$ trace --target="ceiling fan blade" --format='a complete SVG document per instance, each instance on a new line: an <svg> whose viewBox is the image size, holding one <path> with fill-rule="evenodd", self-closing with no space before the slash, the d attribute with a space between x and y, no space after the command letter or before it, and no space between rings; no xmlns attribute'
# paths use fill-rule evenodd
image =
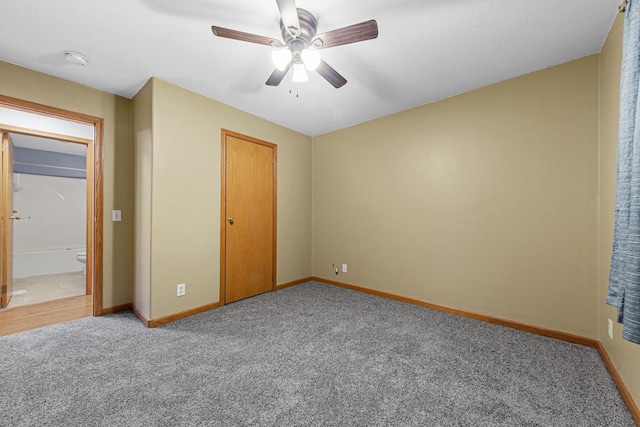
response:
<svg viewBox="0 0 640 427"><path fill-rule="evenodd" d="M265 84L269 86L278 86L281 82L289 70L291 66L290 62L284 70L280 70L276 68L267 80Z"/></svg>
<svg viewBox="0 0 640 427"><path fill-rule="evenodd" d="M323 60L321 60L316 70L320 75L336 88L340 88L348 81L334 69Z"/></svg>
<svg viewBox="0 0 640 427"><path fill-rule="evenodd" d="M378 29L377 22L374 20L367 21L317 35L312 39L311 44L319 49L333 47L358 42L371 39L375 39L378 35Z"/></svg>
<svg viewBox="0 0 640 427"><path fill-rule="evenodd" d="M285 28L294 38L298 36L300 32L300 25L297 8L294 0L276 0L281 17L283 23Z"/></svg>
<svg viewBox="0 0 640 427"><path fill-rule="evenodd" d="M268 37L247 33L239 31L216 26L212 26L212 30L214 35L220 37L243 41L253 43L272 46L277 47L283 47L284 45L281 41Z"/></svg>

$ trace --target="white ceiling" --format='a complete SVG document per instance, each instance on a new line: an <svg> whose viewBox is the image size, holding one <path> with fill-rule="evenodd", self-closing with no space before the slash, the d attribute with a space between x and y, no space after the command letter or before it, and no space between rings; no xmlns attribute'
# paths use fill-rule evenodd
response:
<svg viewBox="0 0 640 427"><path fill-rule="evenodd" d="M70 154L82 156L86 156L86 145L82 144L56 140L32 136L20 134L11 134L12 139L16 147L18 147L46 151Z"/></svg>
<svg viewBox="0 0 640 427"><path fill-rule="evenodd" d="M379 30L378 39L321 50L322 57L349 81L343 88L335 89L314 72L308 82L293 84L287 75L279 87L267 87L264 83L272 71L270 47L214 37L210 28L214 25L281 39L278 9L275 0L58 0L0 0L0 59L12 63L131 98L150 77L156 77L308 135L314 136L373 119L527 73L599 52L617 12L618 0L351 0L297 0L297 6L308 10L318 18L318 33L371 19L377 19ZM82 68L64 61L64 50L75 50L85 55L90 63Z"/></svg>

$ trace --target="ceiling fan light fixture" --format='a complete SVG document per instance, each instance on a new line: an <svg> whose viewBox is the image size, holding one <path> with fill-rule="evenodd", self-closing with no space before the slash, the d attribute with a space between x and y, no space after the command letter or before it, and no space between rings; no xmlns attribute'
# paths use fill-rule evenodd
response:
<svg viewBox="0 0 640 427"><path fill-rule="evenodd" d="M292 82L304 82L308 81L308 76L305 67L306 66L302 63L295 63L293 66Z"/></svg>
<svg viewBox="0 0 640 427"><path fill-rule="evenodd" d="M308 71L315 71L319 65L321 58L319 52L316 50L308 49L304 49L301 53L301 58Z"/></svg>
<svg viewBox="0 0 640 427"><path fill-rule="evenodd" d="M278 70L282 71L286 69L292 59L292 55L291 51L287 48L283 49L279 49L272 52L272 59L273 63Z"/></svg>

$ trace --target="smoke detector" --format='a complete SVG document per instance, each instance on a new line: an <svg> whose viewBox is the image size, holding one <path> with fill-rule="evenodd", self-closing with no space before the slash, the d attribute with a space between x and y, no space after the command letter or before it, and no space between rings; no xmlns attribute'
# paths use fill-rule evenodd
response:
<svg viewBox="0 0 640 427"><path fill-rule="evenodd" d="M85 56L77 52L73 51L65 51L64 53L66 61L72 64L81 66L85 66L88 62Z"/></svg>

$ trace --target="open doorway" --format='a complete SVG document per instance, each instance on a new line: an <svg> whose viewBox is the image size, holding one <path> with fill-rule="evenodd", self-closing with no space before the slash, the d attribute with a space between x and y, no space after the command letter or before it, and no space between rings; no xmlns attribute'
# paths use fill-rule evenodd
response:
<svg viewBox="0 0 640 427"><path fill-rule="evenodd" d="M13 243L7 247L13 246L13 286L5 308L12 308L83 295L91 295L93 285L90 276L86 275L87 192L86 153L90 140L84 142L45 138L29 134L9 132L5 135L7 147L12 146L5 154L14 157L9 160L13 167L12 188L7 188L12 194Z"/></svg>
<svg viewBox="0 0 640 427"><path fill-rule="evenodd" d="M51 298L61 298L82 295L90 299L93 315L102 315L102 119L0 95L0 129L7 139L6 152L3 145L3 166L18 167L15 172L3 167L2 224L1 234L3 241L1 246L3 305L11 306L11 298L24 299L24 278L61 279L64 283L53 284L63 292L52 292ZM59 227L56 233L45 237L38 229ZM67 278L56 275L71 273L73 283ZM38 201L38 195L51 198ZM11 245L17 243L15 252ZM62 193L56 188L65 188ZM56 236L62 239L55 243Z"/></svg>

